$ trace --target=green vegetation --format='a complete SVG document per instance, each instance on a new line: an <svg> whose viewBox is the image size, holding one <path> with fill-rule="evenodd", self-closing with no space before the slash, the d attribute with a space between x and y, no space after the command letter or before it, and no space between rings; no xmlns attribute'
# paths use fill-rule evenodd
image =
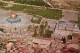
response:
<svg viewBox="0 0 80 53"><path fill-rule="evenodd" d="M38 33L37 35L37 30L35 29L33 36L33 37L37 37Z"/></svg>
<svg viewBox="0 0 80 53"><path fill-rule="evenodd" d="M42 37L44 34L45 25L41 24L40 27L40 31L39 32Z"/></svg>
<svg viewBox="0 0 80 53"><path fill-rule="evenodd" d="M59 23L65 23L65 21L59 21Z"/></svg>
<svg viewBox="0 0 80 53"><path fill-rule="evenodd" d="M43 18L37 18L39 19L35 18L36 19L38 20L34 20L34 17L33 19L32 17L31 22L34 23L40 24L40 23L42 19Z"/></svg>
<svg viewBox="0 0 80 53"><path fill-rule="evenodd" d="M15 41L8 41L8 43L11 42L15 44L17 42Z"/></svg>
<svg viewBox="0 0 80 53"><path fill-rule="evenodd" d="M68 35L68 39L71 40L72 40L72 35Z"/></svg>
<svg viewBox="0 0 80 53"><path fill-rule="evenodd" d="M13 28L16 30L17 30L17 28Z"/></svg>
<svg viewBox="0 0 80 53"><path fill-rule="evenodd" d="M42 6L51 7L49 5L42 0L3 0L6 1L13 1L17 3L27 4L32 5Z"/></svg>
<svg viewBox="0 0 80 53"><path fill-rule="evenodd" d="M33 26L29 25L28 28L29 29Z"/></svg>
<svg viewBox="0 0 80 53"><path fill-rule="evenodd" d="M78 19L79 25L79 31L80 29L80 12L79 10L79 15Z"/></svg>
<svg viewBox="0 0 80 53"><path fill-rule="evenodd" d="M0 45L0 50L4 45L2 42Z"/></svg>
<svg viewBox="0 0 80 53"><path fill-rule="evenodd" d="M78 39L78 43L80 43L80 36Z"/></svg>
<svg viewBox="0 0 80 53"><path fill-rule="evenodd" d="M64 45L66 42L65 36L64 38L63 36L61 40L62 40Z"/></svg>
<svg viewBox="0 0 80 53"><path fill-rule="evenodd" d="M0 28L0 32L1 30L3 33L4 29L2 28Z"/></svg>
<svg viewBox="0 0 80 53"><path fill-rule="evenodd" d="M6 3L4 3L0 2L0 8L6 5Z"/></svg>
<svg viewBox="0 0 80 53"><path fill-rule="evenodd" d="M32 29L32 27L33 26L29 25L27 30L30 31L32 31L31 27Z"/></svg>
<svg viewBox="0 0 80 53"><path fill-rule="evenodd" d="M47 30L48 25L47 20L46 22L42 22L42 24L38 27L37 25L34 29L34 32L33 37L38 37L38 36L46 38L51 38L51 33L52 35L53 31L50 31L49 28ZM38 29L39 29L39 30L38 31Z"/></svg>
<svg viewBox="0 0 80 53"><path fill-rule="evenodd" d="M57 24L57 22L54 28L54 32L55 31Z"/></svg>
<svg viewBox="0 0 80 53"><path fill-rule="evenodd" d="M77 42L80 43L80 41Z"/></svg>
<svg viewBox="0 0 80 53"><path fill-rule="evenodd" d="M53 31L46 30L45 37L50 38L51 38L51 33L52 35Z"/></svg>
<svg viewBox="0 0 80 53"><path fill-rule="evenodd" d="M34 7L30 6L18 5L14 5L11 7L4 7L1 5L0 5L2 9L15 11L21 11L25 13L35 15L39 15L49 19L57 19L57 20L61 18L62 16L62 11L60 10L48 9L50 8L44 9L39 9L42 7Z"/></svg>
<svg viewBox="0 0 80 53"><path fill-rule="evenodd" d="M0 6L3 6L3 4L4 3L0 2Z"/></svg>

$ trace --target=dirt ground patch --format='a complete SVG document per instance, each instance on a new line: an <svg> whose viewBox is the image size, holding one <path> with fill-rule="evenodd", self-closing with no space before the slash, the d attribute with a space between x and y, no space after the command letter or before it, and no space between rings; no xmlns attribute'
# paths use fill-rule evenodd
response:
<svg viewBox="0 0 80 53"><path fill-rule="evenodd" d="M63 16L62 20L67 21L78 21L78 12L77 11L67 10L63 10Z"/></svg>

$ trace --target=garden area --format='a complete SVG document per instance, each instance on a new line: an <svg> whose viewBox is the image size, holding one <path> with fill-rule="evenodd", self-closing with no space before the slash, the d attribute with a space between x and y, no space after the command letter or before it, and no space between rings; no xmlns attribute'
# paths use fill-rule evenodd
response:
<svg viewBox="0 0 80 53"><path fill-rule="evenodd" d="M6 3L4 3L0 2L0 8L6 5Z"/></svg>
<svg viewBox="0 0 80 53"><path fill-rule="evenodd" d="M4 5L2 5L6 3L2 3L0 1L0 7L1 5L0 9L1 8L5 10L20 11L21 11L28 14L34 15L38 15L48 19L53 19L60 20L58 19L62 18L62 11L60 10L51 9L47 8L45 9L41 9L38 7L29 6L19 5L14 5L11 7L4 7Z"/></svg>
<svg viewBox="0 0 80 53"><path fill-rule="evenodd" d="M42 0L3 0L6 1L13 1L17 3L26 4L39 6L51 7L49 5Z"/></svg>
<svg viewBox="0 0 80 53"><path fill-rule="evenodd" d="M40 26L35 27L33 37L42 37L47 38L51 38L51 34L54 32L49 30L50 26L48 24L46 20L46 22L42 22L42 24L40 24ZM39 30L38 31L38 29L39 29Z"/></svg>
<svg viewBox="0 0 80 53"><path fill-rule="evenodd" d="M41 17L38 17L34 19L33 17L31 20L32 23L40 24L40 23L42 19Z"/></svg>

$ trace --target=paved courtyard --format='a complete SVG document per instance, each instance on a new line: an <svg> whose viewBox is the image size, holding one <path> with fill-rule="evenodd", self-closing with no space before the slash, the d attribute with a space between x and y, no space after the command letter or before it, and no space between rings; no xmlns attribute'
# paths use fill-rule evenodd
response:
<svg viewBox="0 0 80 53"><path fill-rule="evenodd" d="M6 27L11 28L16 28L23 27L27 27L27 25L31 24L30 20L32 17L33 16L22 13L18 12L13 12L16 13L17 14L20 19L21 17L21 21L16 23L11 23L13 24L10 23L6 20L10 15L12 12L13 11L8 10L10 11L2 10L1 8L0 13L0 26L4 26L6 29Z"/></svg>

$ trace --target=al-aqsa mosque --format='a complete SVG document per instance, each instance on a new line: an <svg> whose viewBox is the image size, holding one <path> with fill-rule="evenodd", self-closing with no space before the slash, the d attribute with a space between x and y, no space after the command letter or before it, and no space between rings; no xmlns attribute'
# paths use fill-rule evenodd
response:
<svg viewBox="0 0 80 53"><path fill-rule="evenodd" d="M10 15L11 16L7 18L7 21L11 23L21 22L20 21L22 20L18 17L17 16L15 13L13 13Z"/></svg>

